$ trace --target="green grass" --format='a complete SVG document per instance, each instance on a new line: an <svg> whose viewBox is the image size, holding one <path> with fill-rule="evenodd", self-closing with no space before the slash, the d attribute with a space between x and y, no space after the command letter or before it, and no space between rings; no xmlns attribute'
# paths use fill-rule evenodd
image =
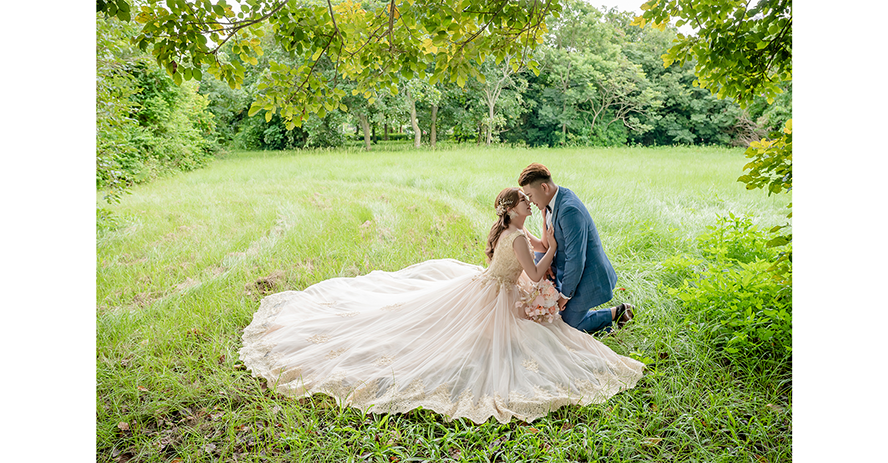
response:
<svg viewBox="0 0 888 463"><path fill-rule="evenodd" d="M121 223L116 230L99 233L97 243L96 461L117 461L123 457L141 461L476 461L625 461L774 462L791 460L792 391L785 372L735 366L723 361L711 346L684 328L684 309L657 287L677 278L663 262L680 255L698 256L695 238L727 212L751 216L762 229L784 222L786 196L769 198L761 191L747 191L736 180L745 161L741 150L716 148L525 149L445 145L440 150L413 150L391 144L369 153L358 150L232 153L204 169L141 185L111 209ZM426 259L447 257L484 265L483 247L493 217L493 199L502 188L515 185L519 171L531 162L542 162L552 170L557 183L574 190L587 204L619 277L616 301L630 301L639 308L637 319L623 330L600 339L615 351L651 362L639 385L603 404L559 409L532 423L490 421L479 426L464 420L450 422L427 410L416 410L404 415L366 415L355 409L340 407L323 395L299 399L277 396L244 370L237 357L241 334L264 294L306 287L329 277L362 275L374 269L395 270ZM539 231L539 215L529 227Z"/></svg>

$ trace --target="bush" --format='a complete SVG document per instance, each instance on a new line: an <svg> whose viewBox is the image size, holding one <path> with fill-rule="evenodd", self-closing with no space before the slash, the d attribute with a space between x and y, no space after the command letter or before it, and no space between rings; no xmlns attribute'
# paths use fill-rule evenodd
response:
<svg viewBox="0 0 888 463"><path fill-rule="evenodd" d="M739 262L749 263L758 259L773 259L776 252L767 246L769 238L768 234L754 225L751 218L743 216L738 217L729 212L729 216L718 216L715 225L705 227L711 231L698 237L698 247L706 259L715 260L723 258Z"/></svg>
<svg viewBox="0 0 888 463"><path fill-rule="evenodd" d="M730 361L752 365L763 360L783 365L792 357L792 294L768 271L775 252L766 246L767 234L755 227L749 218L731 216L718 218L719 225L698 239L702 254L709 259L704 269L687 278L677 287L663 286L669 294L680 299L688 313L685 322L690 330L703 336ZM683 258L689 267L696 264L695 259ZM682 258L675 258L673 263L682 263Z"/></svg>

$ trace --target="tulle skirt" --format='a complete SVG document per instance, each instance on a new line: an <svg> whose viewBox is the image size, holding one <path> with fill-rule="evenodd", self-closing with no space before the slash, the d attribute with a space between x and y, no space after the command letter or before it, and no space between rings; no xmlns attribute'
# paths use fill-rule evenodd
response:
<svg viewBox="0 0 888 463"><path fill-rule="evenodd" d="M322 392L345 404L375 413L402 413L422 406L452 419L464 416L479 424L492 417L505 424L513 417L529 422L565 405L599 403L620 391L633 387L642 374L643 363L617 354L599 341L557 319L546 325L527 320L516 303L529 280L522 273L518 283L494 279L481 267L449 259L437 259L420 263L395 272L375 271L363 276L325 280L301 291L288 291L264 297L250 325L245 329L240 357L256 377L264 377L278 392L299 397Z"/></svg>

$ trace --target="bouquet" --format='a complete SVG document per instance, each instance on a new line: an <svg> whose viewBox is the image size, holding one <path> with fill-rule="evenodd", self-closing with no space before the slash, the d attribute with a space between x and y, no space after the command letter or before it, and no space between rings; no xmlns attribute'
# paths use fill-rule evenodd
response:
<svg viewBox="0 0 888 463"><path fill-rule="evenodd" d="M525 312L529 319L539 323L545 322L551 323L559 313L558 301L561 295L555 288L551 281L545 279L532 285L530 291L515 304L517 308L523 307Z"/></svg>

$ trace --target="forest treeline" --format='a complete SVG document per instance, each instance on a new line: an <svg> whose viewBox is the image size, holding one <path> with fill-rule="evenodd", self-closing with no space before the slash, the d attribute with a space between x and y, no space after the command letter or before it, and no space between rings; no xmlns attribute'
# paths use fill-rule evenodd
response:
<svg viewBox="0 0 888 463"><path fill-rule="evenodd" d="M248 115L251 104L263 91L262 76L279 63L298 66L302 59L276 41L287 39L268 31L261 40L264 52L257 65L247 64L242 87L235 89L207 73L179 85L146 53L130 43L139 26L97 13L97 186L109 192L108 199L114 201L125 186L145 181L170 170L189 170L205 164L222 149L288 149L341 146L357 137L369 147L377 140L410 138L415 144L435 145L440 140L488 144L497 142L533 146L582 146L710 144L743 146L781 127L791 116L791 82L771 105L761 98L744 109L695 85L694 62L664 66L663 56L678 33L674 28L630 25L635 14L612 9L604 12L580 0L566 1L559 17L549 17L547 39L529 56L500 61L487 60L479 67L485 81L441 82L431 85L414 75L403 75L400 86L376 92L357 92L357 83L341 77L337 85L347 93L341 104L306 118L302 125L289 131L280 116ZM234 40L222 46L219 57L229 62L240 60ZM320 73L334 74L332 62L320 60ZM530 57L539 62L535 70L523 65Z"/></svg>

